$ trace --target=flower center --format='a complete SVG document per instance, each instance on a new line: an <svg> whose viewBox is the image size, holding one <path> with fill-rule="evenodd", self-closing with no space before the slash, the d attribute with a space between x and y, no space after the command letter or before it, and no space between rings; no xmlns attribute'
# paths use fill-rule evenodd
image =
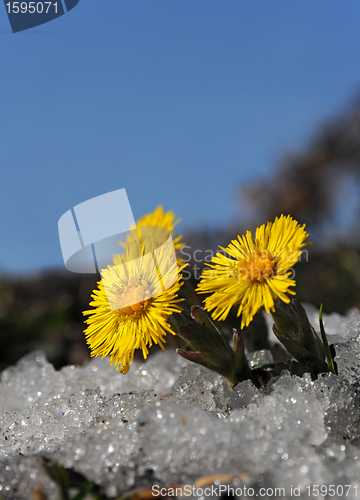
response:
<svg viewBox="0 0 360 500"><path fill-rule="evenodd" d="M145 308L148 302L152 295L151 290L148 283L140 283L135 277L131 277L128 283L121 294L122 295L117 295L118 307L119 312L124 314L131 315L139 312Z"/></svg>
<svg viewBox="0 0 360 500"><path fill-rule="evenodd" d="M244 279L248 279L252 281L257 281L262 282L267 279L273 276L274 273L275 263L274 259L271 253L267 250L254 249L249 252L247 258L243 259L238 262L239 274L240 278Z"/></svg>

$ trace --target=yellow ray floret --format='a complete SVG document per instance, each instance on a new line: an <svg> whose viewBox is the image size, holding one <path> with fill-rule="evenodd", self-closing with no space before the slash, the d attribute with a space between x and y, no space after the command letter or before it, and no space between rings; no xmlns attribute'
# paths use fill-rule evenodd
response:
<svg viewBox="0 0 360 500"><path fill-rule="evenodd" d="M291 217L282 215L272 223L268 222L257 229L254 238L250 231L234 240L226 248L220 247L224 253L217 253L203 273L197 292L211 294L205 301L205 309L212 312L214 319L225 320L232 306L238 306L237 316L241 316L241 329L249 324L260 307L264 306L267 313L274 309L274 298L278 297L288 304L290 300L286 293L296 294L288 288L296 285L295 280L290 278L292 274L291 268L296 264L303 252L302 247L310 243L304 241L309 237L304 226L300 226L298 222Z"/></svg>
<svg viewBox="0 0 360 500"><path fill-rule="evenodd" d="M171 234L173 241L176 252L185 245L181 242L182 236L176 237L176 233L174 230L175 226L180 222L180 218L176 220L176 217L173 211L164 212L163 206L159 204L154 211L143 216L139 218L136 222L137 226L154 226L163 227L169 230Z"/></svg>
<svg viewBox="0 0 360 500"><path fill-rule="evenodd" d="M182 312L178 304L182 299L177 298L177 293L181 285L180 279L182 268L179 268L175 258L166 246L160 246L152 237L139 243L133 241L126 245L125 253L114 257L114 264L102 270L102 280L98 282L98 289L94 290L90 304L94 308L82 314L89 316L85 321L88 325L85 331L86 340L91 349L91 356L111 356L110 362L126 374L133 360L135 349L141 349L146 359L149 347L153 344L159 344L162 349L166 332L174 334L167 321L168 317L174 312Z"/></svg>

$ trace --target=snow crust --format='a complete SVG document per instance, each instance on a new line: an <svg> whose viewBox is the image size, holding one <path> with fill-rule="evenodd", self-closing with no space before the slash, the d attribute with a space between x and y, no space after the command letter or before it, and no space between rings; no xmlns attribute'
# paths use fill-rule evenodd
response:
<svg viewBox="0 0 360 500"><path fill-rule="evenodd" d="M136 487L146 486L193 485L206 476L213 476L202 483L214 483L218 477L239 488L285 488L286 494L276 498L290 498L293 487L300 487L301 498L312 498L306 487L310 485L350 485L347 499L360 497L360 431L358 390L360 381L360 312L352 309L347 316L325 315L325 327L336 348L339 377L327 373L314 382L308 377L292 377L286 372L258 391L249 381L241 383L231 391L222 377L206 369L188 362L169 349L153 356L144 363L135 362L127 376L116 372L107 359L94 359L85 367L68 366L57 372L40 351L32 353L1 373L0 394L0 494L3 498L30 500L38 484L50 500L60 498L57 487L44 472L43 461L49 460L73 469L104 487L106 495L114 497ZM267 360L268 353L251 354L254 361ZM308 308L310 319L315 327L317 311Z"/></svg>

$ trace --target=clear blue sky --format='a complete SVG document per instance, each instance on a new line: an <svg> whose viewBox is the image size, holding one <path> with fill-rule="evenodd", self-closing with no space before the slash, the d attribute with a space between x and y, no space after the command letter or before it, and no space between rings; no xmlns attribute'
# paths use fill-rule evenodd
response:
<svg viewBox="0 0 360 500"><path fill-rule="evenodd" d="M299 149L309 140L325 118L330 117L350 101L360 87L360 4L354 1L314 0L81 0L72 11L50 23L12 35L4 6L0 6L0 165L2 177L0 187L0 270L18 273L63 265L57 230L57 220L69 208L90 198L117 189L126 188L135 218L161 203L182 218L181 229L200 227L218 227L241 217L236 202L236 190L241 183L268 174L281 154L290 149Z"/></svg>

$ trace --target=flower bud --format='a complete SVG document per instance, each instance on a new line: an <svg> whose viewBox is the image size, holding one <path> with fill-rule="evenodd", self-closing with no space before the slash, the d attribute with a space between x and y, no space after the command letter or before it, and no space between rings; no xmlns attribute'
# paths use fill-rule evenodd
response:
<svg viewBox="0 0 360 500"><path fill-rule="evenodd" d="M313 359L325 360L325 354L324 347L318 335L310 323L305 310L298 300L293 299L288 305L278 299L275 302L275 311L271 312L274 322L273 331L277 338L296 359L302 363L308 363Z"/></svg>
<svg viewBox="0 0 360 500"><path fill-rule="evenodd" d="M258 381L252 373L249 367L245 356L243 339L235 330L234 335L234 349L232 349L224 333L218 328L213 323L202 308L198 306L192 306L191 311L191 315L194 321L191 321L189 317L183 314L177 314L172 316L169 321L182 339L186 341L186 345L177 350L178 354L188 360L206 367L220 374L226 378L231 387L244 380L251 379L255 385L259 386Z"/></svg>

